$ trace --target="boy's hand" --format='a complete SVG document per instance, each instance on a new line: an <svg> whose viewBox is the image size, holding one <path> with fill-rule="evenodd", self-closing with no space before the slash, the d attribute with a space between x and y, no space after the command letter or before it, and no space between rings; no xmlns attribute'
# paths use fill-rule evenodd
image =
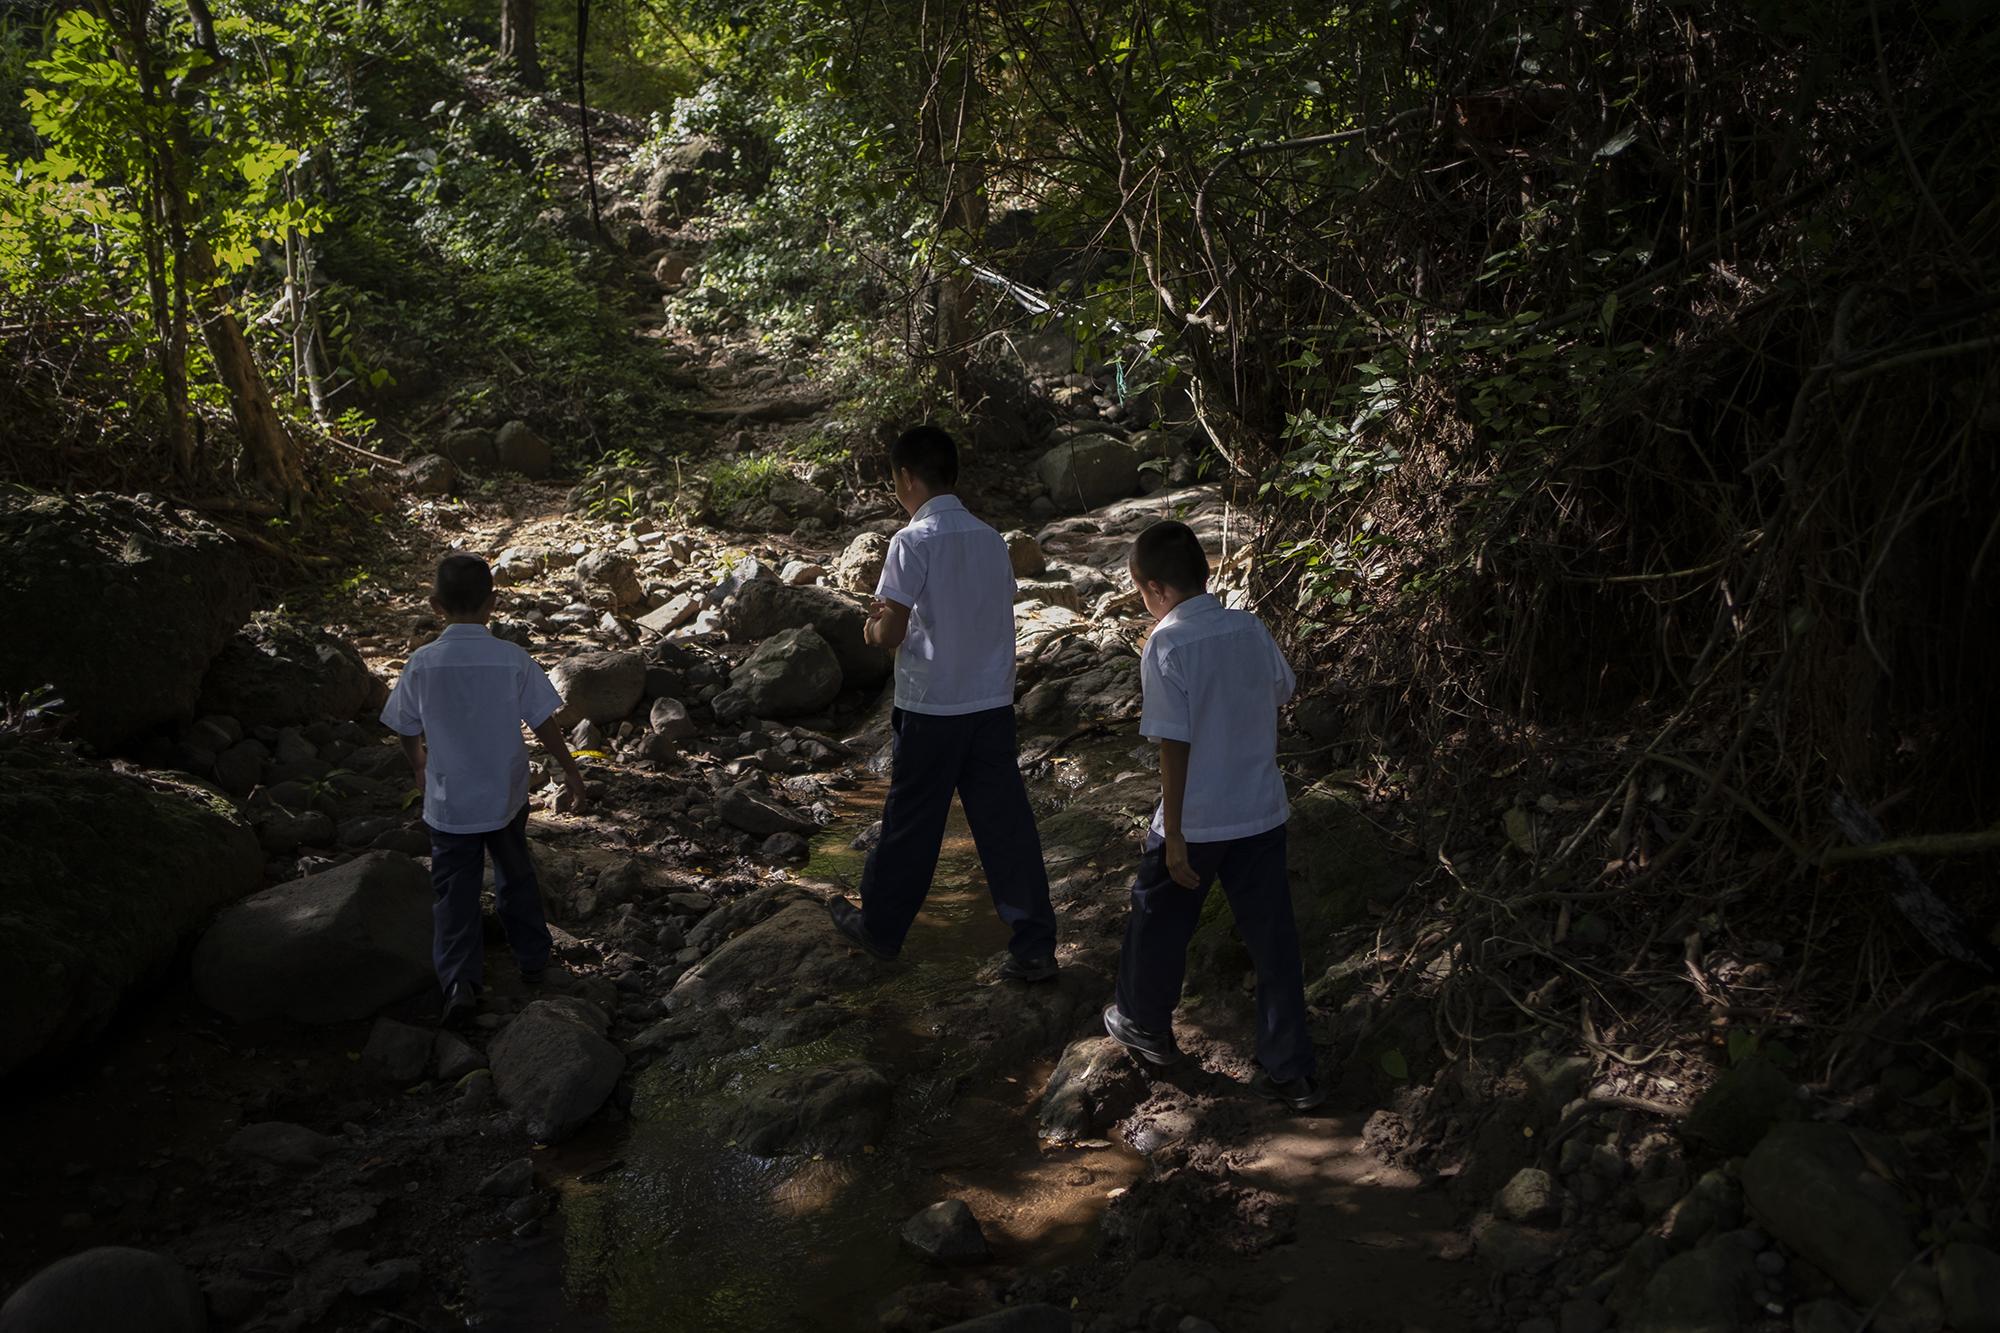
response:
<svg viewBox="0 0 2000 1333"><path fill-rule="evenodd" d="M565 773L563 792L558 794L555 807L557 813L580 815L588 811L590 803L580 772Z"/></svg>
<svg viewBox="0 0 2000 1333"><path fill-rule="evenodd" d="M1182 887L1192 891L1199 888L1200 880L1190 863L1187 843L1184 836L1178 833L1165 834L1163 849L1166 867L1171 879Z"/></svg>

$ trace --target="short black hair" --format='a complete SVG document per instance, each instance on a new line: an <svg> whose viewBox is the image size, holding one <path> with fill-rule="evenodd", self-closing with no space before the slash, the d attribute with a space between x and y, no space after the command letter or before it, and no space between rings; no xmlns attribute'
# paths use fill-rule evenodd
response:
<svg viewBox="0 0 2000 1333"><path fill-rule="evenodd" d="M466 615L478 611L493 594L494 586L492 572L487 562L476 556L460 553L445 557L438 566L434 594L439 605L450 615Z"/></svg>
<svg viewBox="0 0 2000 1333"><path fill-rule="evenodd" d="M932 490L950 489L956 485L959 469L957 445L949 433L935 425L924 425L906 431L894 441L890 449L891 469L907 469Z"/></svg>
<svg viewBox="0 0 2000 1333"><path fill-rule="evenodd" d="M1184 523L1172 520L1155 522L1140 533L1132 549L1130 564L1139 579L1163 584L1185 594L1197 594L1206 590L1210 569L1207 555L1194 531Z"/></svg>

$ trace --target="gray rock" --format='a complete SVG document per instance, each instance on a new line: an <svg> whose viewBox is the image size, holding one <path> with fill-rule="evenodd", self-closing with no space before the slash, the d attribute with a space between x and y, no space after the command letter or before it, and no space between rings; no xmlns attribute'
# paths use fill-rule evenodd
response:
<svg viewBox="0 0 2000 1333"><path fill-rule="evenodd" d="M1800 1118L1794 1082L1765 1058L1755 1057L1724 1071L1695 1104L1683 1126L1683 1133L1691 1140L1723 1155L1738 1156L1751 1152L1776 1123Z"/></svg>
<svg viewBox="0 0 2000 1333"><path fill-rule="evenodd" d="M867 644L863 636L868 614L868 602L852 595L821 587L790 587L771 579L752 580L737 590L727 620L736 639L757 643L787 629L810 627L828 644L839 664L844 681L850 687L865 687L887 680L893 668L893 653Z"/></svg>
<svg viewBox="0 0 2000 1333"><path fill-rule="evenodd" d="M685 706L678 699L662 697L654 699L649 714L649 727L653 733L674 741L690 738L696 734L697 728L691 719Z"/></svg>
<svg viewBox="0 0 2000 1333"><path fill-rule="evenodd" d="M495 452L499 465L531 479L545 478L551 470L553 459L551 446L525 423L517 420L508 422L500 428L494 440Z"/></svg>
<svg viewBox="0 0 2000 1333"><path fill-rule="evenodd" d="M878 1142L888 1123L894 1088L880 1071L865 1063L850 1062L778 1074L756 1083L728 1121L728 1137L745 1151L762 1156L808 1153L851 1153Z"/></svg>
<svg viewBox="0 0 2000 1333"><path fill-rule="evenodd" d="M594 606L622 610L636 606L645 601L645 593L634 562L626 556L614 551L592 553L580 560L575 567L576 584L583 598Z"/></svg>
<svg viewBox="0 0 2000 1333"><path fill-rule="evenodd" d="M0 1002L0 1077L27 1060L93 1039L103 1031L129 993L166 975L188 939L215 911L257 887L265 861L256 836L226 802L205 788L162 774L135 777L82 761L58 748L24 743L0 746Z"/></svg>
<svg viewBox="0 0 2000 1333"><path fill-rule="evenodd" d="M1714 1234L1735 1229L1742 1220L1741 1192L1735 1182L1721 1170L1711 1170L1700 1177L1688 1194L1668 1209L1662 1224L1662 1236L1675 1252L1691 1248Z"/></svg>
<svg viewBox="0 0 2000 1333"><path fill-rule="evenodd" d="M777 578L776 571L765 561L752 557L738 561L729 567L711 590L711 599L717 603L739 594L745 589L756 582L775 582Z"/></svg>
<svg viewBox="0 0 2000 1333"><path fill-rule="evenodd" d="M1523 1168L1515 1173L1496 1195L1494 1205L1496 1213L1505 1220L1532 1225L1544 1224L1558 1220L1562 1212L1562 1196L1559 1188L1547 1172L1537 1168Z"/></svg>
<svg viewBox="0 0 2000 1333"><path fill-rule="evenodd" d="M448 1031L441 1030L436 1033L432 1053L436 1075L442 1081L456 1084L473 1072L486 1068L486 1058L461 1038Z"/></svg>
<svg viewBox="0 0 2000 1333"><path fill-rule="evenodd" d="M1046 1303L1034 1303L1002 1309L948 1326L938 1333L1071 1333L1072 1325L1071 1315L1067 1310Z"/></svg>
<svg viewBox="0 0 2000 1333"><path fill-rule="evenodd" d="M1014 573L1018 579L1031 579L1041 576L1047 569L1047 558L1039 542L1028 532L1021 530L1012 530L1003 534Z"/></svg>
<svg viewBox="0 0 2000 1333"><path fill-rule="evenodd" d="M441 497L449 494L456 485L458 469L451 459L439 454L426 454L416 458L400 469L403 482L413 495L429 497Z"/></svg>
<svg viewBox="0 0 2000 1333"><path fill-rule="evenodd" d="M294 1123L271 1121L247 1125L239 1129L227 1142L227 1151L233 1155L284 1167L310 1168L341 1143L339 1139L321 1134Z"/></svg>
<svg viewBox="0 0 2000 1333"><path fill-rule="evenodd" d="M1039 1135L1050 1142L1067 1143L1098 1137L1134 1109L1147 1090L1146 1081L1122 1047L1108 1037L1091 1037L1069 1043L1042 1093L1039 1117Z"/></svg>
<svg viewBox="0 0 2000 1333"><path fill-rule="evenodd" d="M434 1033L386 1018L378 1018L363 1049L362 1062L371 1072L392 1083L407 1085L422 1079L430 1067L434 1042Z"/></svg>
<svg viewBox="0 0 2000 1333"><path fill-rule="evenodd" d="M759 904L769 914L734 933L711 934L710 926L725 915L717 911L689 933L690 944L707 948L710 941L724 940L679 978L665 1000L670 1014L695 1009L725 1012L753 1007L783 1013L785 996L816 996L858 985L873 976L876 963L858 955L832 931L823 904L793 890L774 893Z"/></svg>
<svg viewBox="0 0 2000 1333"><path fill-rule="evenodd" d="M682 593L669 598L660 606L639 617L636 623L643 631L655 635L665 635L691 621L701 609L703 600L695 593Z"/></svg>
<svg viewBox="0 0 2000 1333"><path fill-rule="evenodd" d="M476 428L451 430L440 440L439 451L459 467L478 471L491 469L497 464L497 452L493 431Z"/></svg>
<svg viewBox="0 0 2000 1333"><path fill-rule="evenodd" d="M789 832L779 832L768 836L760 846L760 855L770 861L782 863L803 863L810 858L810 843L803 835Z"/></svg>
<svg viewBox="0 0 2000 1333"><path fill-rule="evenodd" d="M499 1033L488 1050L496 1090L503 1104L522 1118L530 1135L540 1142L556 1142L570 1136L601 1108L625 1070L624 1056L602 1035L608 1024L601 1011L580 1000L559 997L532 1002Z"/></svg>
<svg viewBox="0 0 2000 1333"><path fill-rule="evenodd" d="M565 730L585 719L604 725L621 721L638 708L643 698L646 672L645 658L637 652L589 652L562 659L548 674L565 702L555 719Z"/></svg>
<svg viewBox="0 0 2000 1333"><path fill-rule="evenodd" d="M137 738L149 729L194 713L204 672L255 606L250 567L233 539L212 524L178 515L157 502L102 494L39 497L13 489L0 498L0 669L0 696L17 697L53 684L72 720L69 734L107 751Z"/></svg>
<svg viewBox="0 0 2000 1333"><path fill-rule="evenodd" d="M1553 1118L1581 1093L1594 1068L1594 1063L1589 1057L1561 1054L1546 1050L1536 1050L1529 1053L1521 1062L1521 1072L1544 1118Z"/></svg>
<svg viewBox="0 0 2000 1333"><path fill-rule="evenodd" d="M1752 1215L1774 1237L1832 1278L1855 1300L1869 1305L1882 1298L1916 1251L1899 1190L1868 1170L1849 1130L1830 1124L1790 1123L1777 1126L1745 1161L1741 1173L1741 1188Z"/></svg>
<svg viewBox="0 0 2000 1333"><path fill-rule="evenodd" d="M0 1333L205 1333L209 1325L203 1294L193 1277L175 1261L157 1252L121 1247L99 1247L66 1257L30 1276L0 1307Z"/></svg>
<svg viewBox="0 0 2000 1333"><path fill-rule="evenodd" d="M270 759L270 751L262 743L253 739L239 742L218 754L215 762L214 775L216 783L226 792L240 799L247 796L262 778L266 766Z"/></svg>
<svg viewBox="0 0 2000 1333"><path fill-rule="evenodd" d="M1490 1215L1482 1215L1474 1221L1471 1234L1479 1259L1503 1275L1537 1273L1553 1265L1559 1253L1560 1238L1556 1233L1527 1226Z"/></svg>
<svg viewBox="0 0 2000 1333"><path fill-rule="evenodd" d="M790 586L803 586L815 583L828 572L821 564L798 560L793 560L786 563L781 571L780 580Z"/></svg>
<svg viewBox="0 0 2000 1333"><path fill-rule="evenodd" d="M477 1194L483 1197L514 1199L527 1195L534 1189L536 1173L534 1160L524 1157L507 1162L494 1170L481 1180L476 1189Z"/></svg>
<svg viewBox="0 0 2000 1333"><path fill-rule="evenodd" d="M730 686L711 702L717 718L725 722L744 717L780 718L810 715L824 710L839 693L842 682L840 665L828 643L810 626L782 631L761 643L732 673Z"/></svg>
<svg viewBox="0 0 2000 1333"><path fill-rule="evenodd" d="M1058 510L1073 513L1093 509L1133 495L1138 488L1140 457L1127 442L1105 435L1087 435L1074 438L1046 452L1037 463L1037 473Z"/></svg>
<svg viewBox="0 0 2000 1333"><path fill-rule="evenodd" d="M192 963L195 994L211 1008L244 1023L279 1018L319 1024L355 1021L435 984L431 955L433 893L428 872L411 857L377 850L331 869L264 890L223 911L197 945Z"/></svg>
<svg viewBox="0 0 2000 1333"><path fill-rule="evenodd" d="M1741 1327L1753 1307L1756 1278L1752 1251L1719 1238L1698 1250L1672 1257L1655 1272L1645 1288L1644 1304L1633 1324L1636 1333L1732 1333Z"/></svg>
<svg viewBox="0 0 2000 1333"><path fill-rule="evenodd" d="M1945 1245L1938 1260L1937 1269L1947 1320L1957 1333L2000 1333L2000 1255L1983 1246L1963 1243Z"/></svg>
<svg viewBox="0 0 2000 1333"><path fill-rule="evenodd" d="M890 543L889 538L877 532L865 531L856 536L843 551L834 564L833 578L839 588L866 596L872 595L878 585Z"/></svg>
<svg viewBox="0 0 2000 1333"><path fill-rule="evenodd" d="M946 1265L982 1262L991 1257L990 1249L975 1217L963 1200L949 1199L932 1205L907 1220L900 1229L899 1238L907 1249L929 1262Z"/></svg>
<svg viewBox="0 0 2000 1333"><path fill-rule="evenodd" d="M745 832L764 838L777 833L810 834L818 827L809 820L747 786L743 785L724 789L716 798L716 811L726 824Z"/></svg>
<svg viewBox="0 0 2000 1333"><path fill-rule="evenodd" d="M330 846L335 842L335 825L331 816L315 809L296 812L277 808L258 811L253 820L261 847L275 856L293 852L303 845Z"/></svg>
<svg viewBox="0 0 2000 1333"><path fill-rule="evenodd" d="M205 712L230 712L248 726L290 727L325 720L342 721L378 712L388 693L388 684L373 674L352 645L314 624L263 613L233 636L223 647L202 678L200 701Z"/></svg>

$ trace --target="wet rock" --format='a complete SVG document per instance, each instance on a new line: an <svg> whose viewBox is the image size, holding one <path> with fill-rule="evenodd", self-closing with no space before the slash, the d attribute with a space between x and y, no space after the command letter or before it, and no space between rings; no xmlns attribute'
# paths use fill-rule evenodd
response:
<svg viewBox="0 0 2000 1333"><path fill-rule="evenodd" d="M624 1071L624 1057L603 1035L608 1023L601 1011L587 1003L564 996L532 1002L495 1037L488 1054L496 1090L503 1104L522 1118L530 1135L540 1142L556 1142L570 1136L603 1106Z"/></svg>
<svg viewBox="0 0 2000 1333"><path fill-rule="evenodd" d="M429 497L441 497L449 494L456 485L458 468L448 457L437 454L426 454L418 457L401 468L401 476L407 489L414 495Z"/></svg>
<svg viewBox="0 0 2000 1333"><path fill-rule="evenodd" d="M1042 1093L1039 1118L1041 1138L1065 1144L1098 1137L1131 1112L1146 1093L1146 1081L1121 1046L1107 1037L1093 1037L1069 1043Z"/></svg>
<svg viewBox="0 0 2000 1333"><path fill-rule="evenodd" d="M1542 1230L1490 1215L1483 1215L1473 1221L1472 1238L1478 1257L1490 1267L1506 1275L1536 1273L1553 1265L1559 1253L1560 1237L1553 1232Z"/></svg>
<svg viewBox="0 0 2000 1333"><path fill-rule="evenodd" d="M310 1168L340 1144L339 1140L291 1122L270 1121L246 1125L234 1133L225 1146L232 1155L277 1166L296 1168Z"/></svg>
<svg viewBox="0 0 2000 1333"><path fill-rule="evenodd" d="M1013 571L1018 579L1031 579L1041 576L1047 569L1047 558L1039 542L1028 531L1012 530L1004 534Z"/></svg>
<svg viewBox="0 0 2000 1333"><path fill-rule="evenodd" d="M558 725L566 729L585 719L602 725L622 721L640 705L644 693L646 670L645 658L637 652L586 652L563 659L548 672L565 705L555 717Z"/></svg>
<svg viewBox="0 0 2000 1333"><path fill-rule="evenodd" d="M671 1014L693 1009L719 1010L725 1013L782 1012L785 1001L845 989L868 979L877 965L858 955L833 932L821 903L793 890L770 915L719 945L681 976L665 1000ZM689 935L692 943L708 928L708 920Z"/></svg>
<svg viewBox="0 0 2000 1333"><path fill-rule="evenodd" d="M1947 1321L1957 1333L2000 1333L2000 1255L1983 1246L1963 1243L1945 1245L1938 1260L1937 1270Z"/></svg>
<svg viewBox="0 0 2000 1333"><path fill-rule="evenodd" d="M430 1066L434 1040L432 1032L386 1018L377 1018L362 1052L362 1063L376 1076L393 1083L407 1085L422 1079Z"/></svg>
<svg viewBox="0 0 2000 1333"><path fill-rule="evenodd" d="M1071 439L1046 452L1037 463L1037 473L1059 511L1074 513L1094 509L1134 494L1138 488L1140 457L1127 442L1105 435L1084 435Z"/></svg>
<svg viewBox="0 0 2000 1333"><path fill-rule="evenodd" d="M288 727L323 720L343 721L378 711L388 695L388 684L370 671L354 646L318 626L265 612L227 641L203 677L199 705L207 712L230 712L246 726Z"/></svg>
<svg viewBox="0 0 2000 1333"><path fill-rule="evenodd" d="M882 1072L860 1061L844 1063L781 1074L758 1082L730 1119L727 1136L745 1151L762 1156L811 1152L851 1153L878 1142L887 1126L894 1089Z"/></svg>
<svg viewBox="0 0 2000 1333"><path fill-rule="evenodd" d="M552 467L552 450L549 444L524 422L516 420L505 423L496 434L494 441L496 456L500 466L532 479L547 477Z"/></svg>
<svg viewBox="0 0 2000 1333"><path fill-rule="evenodd" d="M1070 1333L1072 1322L1069 1311L1050 1304L1034 1303L1007 1308L948 1326L937 1333Z"/></svg>
<svg viewBox="0 0 2000 1333"><path fill-rule="evenodd" d="M633 561L626 556L616 552L596 552L582 558L575 567L575 577L579 593L594 606L621 610L637 606L645 601L645 593Z"/></svg>
<svg viewBox="0 0 2000 1333"><path fill-rule="evenodd" d="M1724 1071L1695 1104L1683 1126L1685 1137L1718 1153L1737 1157L1751 1152L1776 1123L1800 1118L1794 1082L1767 1059L1755 1057Z"/></svg>
<svg viewBox="0 0 2000 1333"><path fill-rule="evenodd" d="M456 1084L473 1072L487 1067L485 1057L461 1038L449 1031L439 1030L435 1035L432 1050L433 1065L437 1076L441 1081Z"/></svg>
<svg viewBox="0 0 2000 1333"><path fill-rule="evenodd" d="M876 532L866 531L855 536L836 561L833 570L834 581L839 588L864 595L872 595L879 583L890 542L888 537Z"/></svg>
<svg viewBox="0 0 2000 1333"><path fill-rule="evenodd" d="M1560 1189L1548 1173L1538 1168L1523 1168L1515 1173L1496 1195L1493 1208L1499 1216L1509 1221L1533 1225L1545 1224L1558 1220L1562 1212L1562 1198Z"/></svg>
<svg viewBox="0 0 2000 1333"><path fill-rule="evenodd" d="M806 834L817 830L812 822L747 785L724 789L716 798L716 811L727 824L744 832L763 837L778 833Z"/></svg>
<svg viewBox="0 0 2000 1333"><path fill-rule="evenodd" d="M192 971L196 994L208 1006L241 1022L281 1018L307 1023L339 1023L370 1017L381 1008L436 984L431 961L432 891L428 872L412 858L393 852L370 852L340 866L264 890L223 911L195 948Z"/></svg>
<svg viewBox="0 0 2000 1333"><path fill-rule="evenodd" d="M907 1249L929 1262L946 1265L982 1262L991 1257L990 1249L975 1217L963 1200L950 1199L932 1205L907 1220L900 1229L899 1238Z"/></svg>
<svg viewBox="0 0 2000 1333"><path fill-rule="evenodd" d="M803 627L779 632L765 641L731 673L731 685L711 702L718 721L731 722L745 717L778 718L803 716L823 711L839 693L842 682L841 667L830 646L813 628Z"/></svg>
<svg viewBox="0 0 2000 1333"><path fill-rule="evenodd" d="M61 1259L28 1279L0 1307L0 1333L198 1333L209 1328L203 1293L193 1277L171 1258L154 1252L124 1247L98 1247Z"/></svg>
<svg viewBox="0 0 2000 1333"><path fill-rule="evenodd" d="M517 1199L528 1194L535 1188L535 1166L532 1159L523 1157L503 1164L481 1180L476 1189L478 1195L491 1198Z"/></svg>
<svg viewBox="0 0 2000 1333"><path fill-rule="evenodd" d="M57 1051L98 1036L129 992L158 978L170 967L187 937L215 911L257 887L265 859L255 836L228 803L192 783L155 773L145 780L78 760L58 750L22 744L0 747L0 979L0 1075L35 1056Z"/></svg>
<svg viewBox="0 0 2000 1333"><path fill-rule="evenodd" d="M1643 1306L1631 1324L1637 1333L1734 1333L1752 1310L1756 1281L1753 1251L1724 1236L1699 1249L1671 1258L1654 1273L1644 1291Z"/></svg>
<svg viewBox="0 0 2000 1333"><path fill-rule="evenodd" d="M105 750L135 739L148 729L193 714L207 667L255 607L250 571L233 539L212 524L178 515L157 502L102 494L33 497L12 491L0 498L0 669L0 696L17 697L53 684L73 720L70 734Z"/></svg>
<svg viewBox="0 0 2000 1333"><path fill-rule="evenodd" d="M1790 1123L1777 1126L1744 1161L1740 1184L1752 1215L1773 1236L1835 1280L1854 1299L1868 1305L1882 1298L1916 1251L1899 1190L1869 1170L1849 1130L1830 1124Z"/></svg>
<svg viewBox="0 0 2000 1333"><path fill-rule="evenodd" d="M654 698L649 714L649 728L655 734L673 741L678 741L693 737L698 731L686 708L677 698Z"/></svg>
<svg viewBox="0 0 2000 1333"><path fill-rule="evenodd" d="M737 589L728 619L735 637L744 641L762 641L785 630L810 627L828 644L839 664L844 682L851 687L865 687L887 680L893 668L893 653L867 644L863 636L868 614L868 602L852 595L821 587L789 587L773 579L756 579Z"/></svg>

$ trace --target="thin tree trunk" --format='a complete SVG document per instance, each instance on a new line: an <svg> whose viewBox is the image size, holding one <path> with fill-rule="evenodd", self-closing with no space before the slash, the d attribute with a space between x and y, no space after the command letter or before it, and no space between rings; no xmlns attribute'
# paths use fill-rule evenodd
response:
<svg viewBox="0 0 2000 1333"><path fill-rule="evenodd" d="M502 63L513 66L522 85L532 90L542 89L544 82L537 50L534 0L502 0L499 56Z"/></svg>
<svg viewBox="0 0 2000 1333"><path fill-rule="evenodd" d="M585 74L585 57L589 18L589 0L577 0L576 70L577 88L582 144L593 232L601 236L603 230L596 187Z"/></svg>

